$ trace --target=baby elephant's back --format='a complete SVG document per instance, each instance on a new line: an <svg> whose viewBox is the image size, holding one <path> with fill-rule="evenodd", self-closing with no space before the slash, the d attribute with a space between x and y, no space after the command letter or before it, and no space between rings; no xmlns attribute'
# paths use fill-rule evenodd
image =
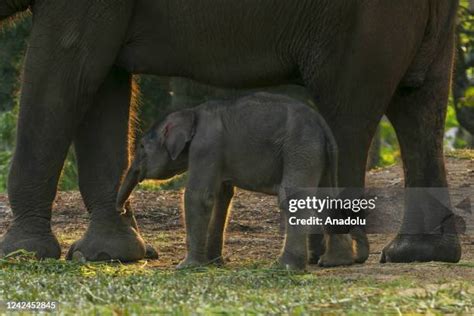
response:
<svg viewBox="0 0 474 316"><path fill-rule="evenodd" d="M316 175L318 169L324 168L326 162L327 152L326 132L318 113L305 104L285 96L265 93L257 93L237 100L226 108L222 117L224 135L223 139L225 175L232 179L237 186L257 191L270 187L281 184L286 172L292 172ZM310 184L317 185L317 181Z"/></svg>
<svg viewBox="0 0 474 316"><path fill-rule="evenodd" d="M247 126L243 132L250 138L256 141L272 140L276 145L297 147L306 144L324 142L329 131L323 119L314 109L298 100L282 95L266 93L256 93L238 100L235 105L233 118L238 118L242 126Z"/></svg>

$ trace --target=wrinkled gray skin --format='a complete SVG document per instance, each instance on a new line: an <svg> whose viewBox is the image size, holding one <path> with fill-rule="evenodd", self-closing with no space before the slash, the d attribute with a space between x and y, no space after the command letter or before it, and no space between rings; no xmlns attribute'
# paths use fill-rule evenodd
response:
<svg viewBox="0 0 474 316"><path fill-rule="evenodd" d="M187 258L177 267L185 268L203 265L213 262L222 263L222 244L228 209L235 187L274 195L278 195L284 216L294 216L285 208L287 196L286 188L297 188L336 187L337 161L337 145L328 126L316 112L304 104L284 96L265 93L259 93L229 101L216 101L205 103L195 108L172 113L161 124L156 124L141 140L134 160L119 191L117 205L122 210L133 188L144 179L168 179L189 169L187 186L185 192L185 213L187 237ZM305 269L307 262L308 236L299 228L287 224L285 244L278 262L281 267L294 270ZM326 237L326 246L337 240L338 248L345 246L348 250L345 264L352 264L354 260L351 252L352 240L349 235L330 235ZM341 257L331 258L332 253L326 253L320 260L320 265L332 265L333 259L341 264Z"/></svg>
<svg viewBox="0 0 474 316"><path fill-rule="evenodd" d="M454 27L458 0L298 0L173 0L81 0L0 0L0 20L31 7L34 20L24 69L16 148L9 177L8 195L15 218L0 242L0 255L22 248L36 252L39 258L60 256L60 247L51 229L51 210L61 169L69 147L74 144L78 161L80 191L91 216L91 222L84 236L71 247L69 255L94 260L109 258L127 261L142 259L145 254L145 245L134 223L132 211L128 216L119 214L115 207L118 188L129 161L129 132L132 74L139 73L185 77L220 87L253 88L296 82L304 85L313 96L323 116L334 134L340 152L338 184L343 187L364 188L367 151L381 116L386 113L396 131L400 143L407 187L447 187L443 155L443 132L453 61ZM404 222L399 234L383 251L382 262L439 261L459 261L461 251L459 240L441 207L426 195L406 197ZM319 248L320 240L310 241L310 249ZM447 193L444 202L449 204Z"/></svg>

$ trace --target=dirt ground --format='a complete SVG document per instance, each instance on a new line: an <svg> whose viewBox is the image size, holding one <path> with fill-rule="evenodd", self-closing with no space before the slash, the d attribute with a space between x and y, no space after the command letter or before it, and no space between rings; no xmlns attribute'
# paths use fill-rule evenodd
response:
<svg viewBox="0 0 474 316"><path fill-rule="evenodd" d="M270 261L277 257L282 243L282 237L279 230L279 212L274 197L239 190L234 198L230 221L228 227L224 254L229 266L235 267L256 261ZM181 214L181 191L141 192L134 193L132 202L142 234L147 241L152 243L159 251L160 259L148 263L148 267L169 268L177 264L185 256L184 235ZM403 276L415 277L421 281L446 280L474 280L474 236L471 229L470 235L462 235L463 256L460 264L428 263L398 264L378 264L381 249L394 235L370 235L371 247L370 259L364 264L348 267L324 269L316 267L311 267L312 272L323 275L336 275L351 278L370 275L377 279L391 279ZM53 220L53 229L57 234L64 252L73 241L82 235L88 222L88 216L78 192L60 192L54 205ZM448 179L451 188L471 188L474 183L474 161L469 159L447 158ZM393 167L370 171L367 176L368 187L403 187L402 169L399 165ZM6 195L0 195L0 233L4 232L11 218ZM403 200L395 201L396 205L402 208Z"/></svg>

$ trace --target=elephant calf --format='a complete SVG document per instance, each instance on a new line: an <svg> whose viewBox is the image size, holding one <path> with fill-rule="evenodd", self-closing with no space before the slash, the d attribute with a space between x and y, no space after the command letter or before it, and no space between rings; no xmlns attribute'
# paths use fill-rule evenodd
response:
<svg viewBox="0 0 474 316"><path fill-rule="evenodd" d="M285 195L284 188L314 188L322 185L321 181L325 181L324 186L336 186L337 153L335 140L323 119L310 107L284 96L265 93L257 93L234 100L208 102L194 108L172 113L162 122L154 125L141 141L135 157L118 195L117 206L122 209L134 187L143 179L168 179L189 169L188 181L185 192L185 218L187 237L187 257L177 268L192 267L222 260L221 252L228 207L233 195L234 186L245 189L279 196L280 205L284 204ZM287 224L285 245L278 262L280 266L289 269L305 269L308 259L307 248L308 236ZM334 260L336 265L353 263L351 240L347 235L328 235L326 239L326 252L319 260L328 263ZM334 247L328 246L332 239Z"/></svg>

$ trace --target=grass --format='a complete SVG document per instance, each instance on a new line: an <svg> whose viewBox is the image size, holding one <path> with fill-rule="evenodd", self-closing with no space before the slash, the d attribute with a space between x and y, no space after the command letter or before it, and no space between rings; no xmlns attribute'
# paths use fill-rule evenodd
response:
<svg viewBox="0 0 474 316"><path fill-rule="evenodd" d="M458 150L446 151L445 154L448 158L449 157L460 159L470 160L474 160L474 150L464 149L456 149Z"/></svg>
<svg viewBox="0 0 474 316"><path fill-rule="evenodd" d="M420 285L416 279L402 278L386 281L365 277L324 276L312 274L296 274L263 268L267 265L263 262L242 267L237 270L212 268L189 271L162 270L148 268L145 261L134 264L85 264L52 260L34 261L28 253L0 259L0 301L57 301L59 305L57 312L64 314L85 314L98 313L106 315L125 315L159 313L176 314L213 314L217 313L236 314L298 314L313 313L359 315L370 313L423 313L436 314L473 312L474 296L474 287L472 283L459 281L447 284L440 282L436 284ZM0 307L0 313L5 312L5 305Z"/></svg>
<svg viewBox="0 0 474 316"><path fill-rule="evenodd" d="M185 185L187 178L187 174L185 173L186 174L178 175L168 180L160 181L150 180L146 180L139 184L138 188L139 190L148 191L172 190L180 189L181 188Z"/></svg>

